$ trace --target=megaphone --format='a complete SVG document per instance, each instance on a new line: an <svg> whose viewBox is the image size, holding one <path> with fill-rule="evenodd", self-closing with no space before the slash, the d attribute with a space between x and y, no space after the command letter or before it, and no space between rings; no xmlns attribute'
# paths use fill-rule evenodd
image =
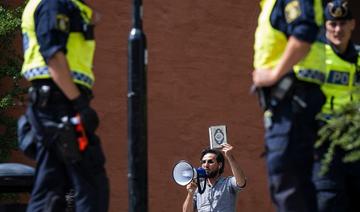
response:
<svg viewBox="0 0 360 212"><path fill-rule="evenodd" d="M206 184L206 180L207 176L206 172L203 168L199 168L201 167L195 169L191 164L184 160L180 160L174 167L173 170L173 178L176 183L182 186L186 186L187 185L195 178L198 186L198 191L201 195L204 192ZM200 183L201 179L204 179L204 186L202 189Z"/></svg>

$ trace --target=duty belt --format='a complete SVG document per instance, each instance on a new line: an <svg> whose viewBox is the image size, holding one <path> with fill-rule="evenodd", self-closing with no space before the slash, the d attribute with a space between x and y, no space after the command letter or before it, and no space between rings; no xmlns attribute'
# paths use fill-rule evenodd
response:
<svg viewBox="0 0 360 212"><path fill-rule="evenodd" d="M36 80L32 81L32 85L29 89L29 93L28 91L30 102L33 104L40 107L45 107L49 105L57 105L61 104L70 105L70 101L65 95L54 83L50 81L45 79L46 80ZM79 88L80 93L90 100L94 97L93 96L92 91L84 86L77 84L78 90Z"/></svg>

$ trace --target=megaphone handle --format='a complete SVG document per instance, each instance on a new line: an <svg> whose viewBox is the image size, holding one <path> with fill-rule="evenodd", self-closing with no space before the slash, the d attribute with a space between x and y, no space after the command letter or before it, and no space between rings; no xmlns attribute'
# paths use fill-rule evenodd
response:
<svg viewBox="0 0 360 212"><path fill-rule="evenodd" d="M198 177L197 175L197 182L198 190L199 194L200 194L204 193L206 186L206 178L204 178L204 185L202 189L201 186L199 175Z"/></svg>

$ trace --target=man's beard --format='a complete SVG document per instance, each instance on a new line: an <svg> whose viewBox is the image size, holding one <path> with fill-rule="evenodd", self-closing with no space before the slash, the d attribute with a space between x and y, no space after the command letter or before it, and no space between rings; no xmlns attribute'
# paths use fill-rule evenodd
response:
<svg viewBox="0 0 360 212"><path fill-rule="evenodd" d="M215 169L217 170L210 171L206 171L207 177L209 178L213 178L217 177L219 173L219 169Z"/></svg>

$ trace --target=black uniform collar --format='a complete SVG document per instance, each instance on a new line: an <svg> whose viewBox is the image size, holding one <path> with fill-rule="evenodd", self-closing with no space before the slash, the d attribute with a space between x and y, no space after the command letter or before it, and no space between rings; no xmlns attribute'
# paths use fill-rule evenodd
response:
<svg viewBox="0 0 360 212"><path fill-rule="evenodd" d="M344 60L345 60L351 63L357 63L358 57L358 52L355 47L355 44L351 41L350 41L346 50L344 53L340 53L336 48L334 45L329 42L328 42L331 47L336 54L337 55Z"/></svg>

